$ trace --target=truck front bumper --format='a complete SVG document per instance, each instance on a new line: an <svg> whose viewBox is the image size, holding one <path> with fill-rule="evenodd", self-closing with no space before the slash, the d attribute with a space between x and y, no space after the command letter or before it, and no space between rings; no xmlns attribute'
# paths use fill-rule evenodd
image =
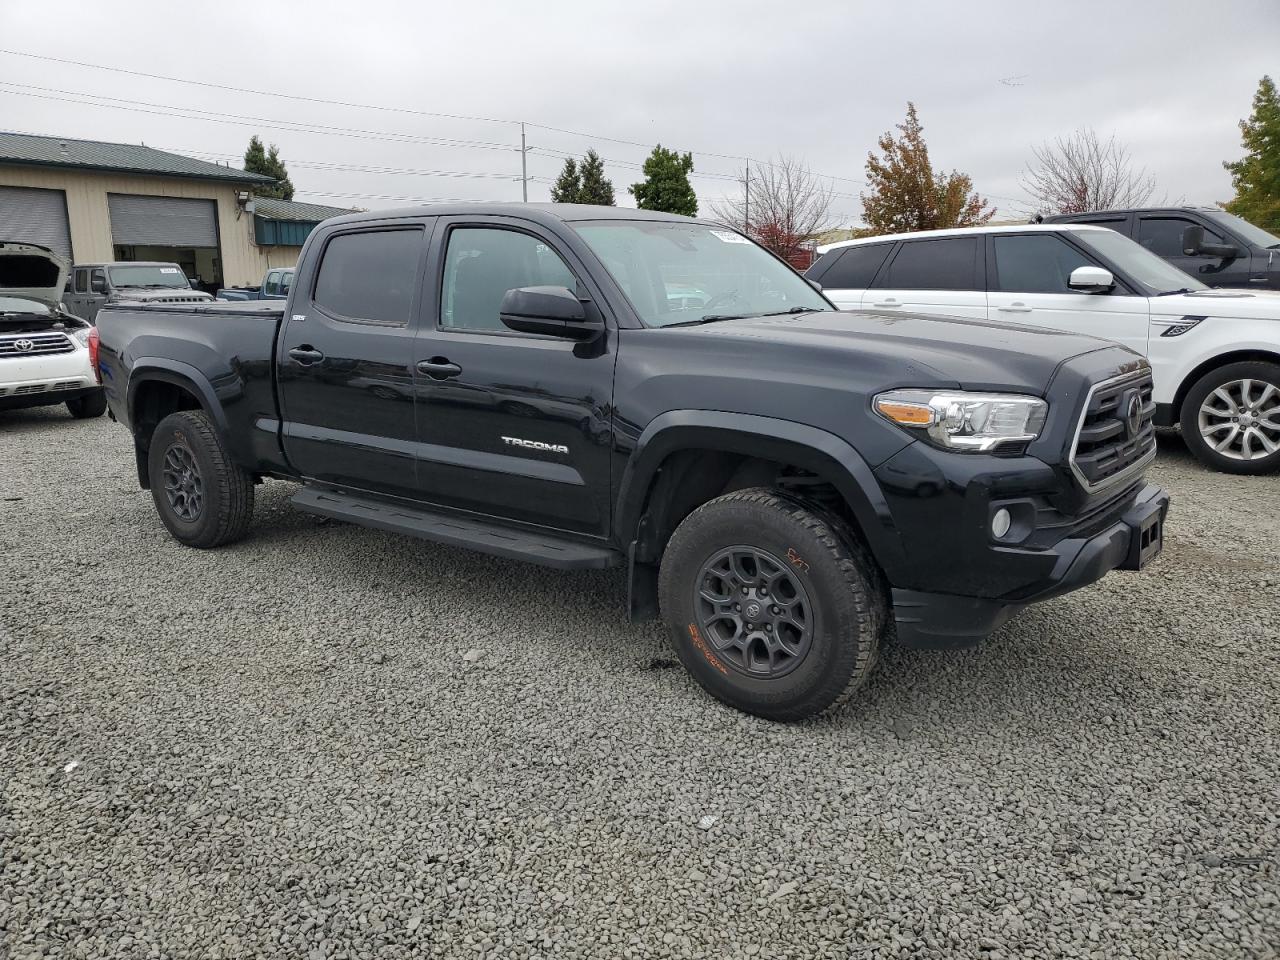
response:
<svg viewBox="0 0 1280 960"><path fill-rule="evenodd" d="M891 592L898 639L911 648L952 648L969 646L979 642L1026 605L1061 595L1095 582L1112 570L1139 570L1157 557L1162 547L1164 522L1169 508L1169 497L1161 488L1148 484L1115 522L1087 537L1067 538L1038 553L1038 561L1050 560L1051 568L1035 580L997 597L979 597L927 592L895 587Z"/></svg>

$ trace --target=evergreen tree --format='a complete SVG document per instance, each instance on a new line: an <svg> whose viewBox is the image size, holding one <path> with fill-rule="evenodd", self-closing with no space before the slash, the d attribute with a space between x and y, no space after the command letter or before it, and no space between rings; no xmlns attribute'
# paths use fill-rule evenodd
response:
<svg viewBox="0 0 1280 960"><path fill-rule="evenodd" d="M635 197L640 208L668 212L692 217L697 215L698 207L695 193L689 181L689 175L693 170L693 159L691 153L680 154L675 151L665 149L658 144L643 164L644 181L630 186L629 191Z"/></svg>
<svg viewBox="0 0 1280 960"><path fill-rule="evenodd" d="M581 187L578 203L615 206L615 196L613 184L605 175L603 162L594 149L589 149L581 164Z"/></svg>
<svg viewBox="0 0 1280 960"><path fill-rule="evenodd" d="M1226 210L1270 231L1280 231L1280 101L1275 84L1269 76L1263 76L1254 97L1252 117L1239 123L1246 155L1238 161L1224 163L1225 168L1231 173L1235 196L1233 200L1223 205Z"/></svg>
<svg viewBox="0 0 1280 960"><path fill-rule="evenodd" d="M866 171L870 194L862 194L863 219L874 234L893 233L980 225L989 221L995 212L982 197L972 191L972 180L966 175L953 171L949 173L934 172L914 104L908 103L906 122L896 126L902 135L896 140L891 132L882 135L878 143L883 156L868 155Z"/></svg>
<svg viewBox="0 0 1280 960"><path fill-rule="evenodd" d="M273 144L266 148L257 136L253 135L244 156L244 171L262 174L273 178L278 181L275 185L254 187L255 195L287 200L292 200L295 191L283 161L279 156L277 146Z"/></svg>
<svg viewBox="0 0 1280 960"><path fill-rule="evenodd" d="M572 158L566 158L561 172L551 189L551 201L555 203L577 203L582 192L582 180L578 171L576 161Z"/></svg>

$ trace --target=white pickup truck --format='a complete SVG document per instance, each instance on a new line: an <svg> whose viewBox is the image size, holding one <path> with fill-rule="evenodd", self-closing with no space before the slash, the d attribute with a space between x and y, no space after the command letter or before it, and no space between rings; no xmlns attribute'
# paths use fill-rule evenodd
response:
<svg viewBox="0 0 1280 960"><path fill-rule="evenodd" d="M46 247L25 243L0 240L0 410L64 404L75 418L100 417L106 408L105 396L95 373L91 357L97 346L95 327L65 311L60 303L69 265Z"/></svg>
<svg viewBox="0 0 1280 960"><path fill-rule="evenodd" d="M1213 289L1113 230L1097 226L1045 223L1022 226L984 227L887 235L834 243L817 249L823 256L806 272L840 308L932 313L1068 331L1116 341L1148 357L1152 366L1157 425L1179 425L1188 448L1203 463L1224 472L1255 474L1280 470L1280 292Z"/></svg>

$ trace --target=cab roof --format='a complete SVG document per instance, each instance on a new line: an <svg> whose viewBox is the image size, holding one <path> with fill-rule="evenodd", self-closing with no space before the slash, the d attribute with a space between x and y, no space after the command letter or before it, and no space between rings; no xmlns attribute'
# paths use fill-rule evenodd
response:
<svg viewBox="0 0 1280 960"><path fill-rule="evenodd" d="M998 226L982 226L888 234L840 241L818 246L815 250L820 254L836 249L866 244L890 242L899 240L994 234L1034 232L1080 232L1110 230L1109 228L1087 224L1071 223L1041 223Z"/></svg>
<svg viewBox="0 0 1280 960"><path fill-rule="evenodd" d="M640 221L664 221L690 223L724 227L711 221L665 212L622 207L538 202L524 203L471 202L438 203L399 208L365 211L331 219L325 223L355 223L407 217L462 216L488 216L521 218L548 225L559 223L596 220Z"/></svg>

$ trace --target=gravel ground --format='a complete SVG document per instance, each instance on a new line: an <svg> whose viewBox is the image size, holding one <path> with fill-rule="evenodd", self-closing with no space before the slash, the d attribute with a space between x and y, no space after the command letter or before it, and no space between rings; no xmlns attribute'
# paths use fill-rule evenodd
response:
<svg viewBox="0 0 1280 960"><path fill-rule="evenodd" d="M287 483L262 486L252 538L214 553L184 549L168 538L134 479L128 434L109 421L74 422L57 408L0 416L0 956L127 957L881 957L1268 957L1280 947L1280 478L1230 478L1202 471L1170 436L1152 473L1176 498L1164 556L1148 573L1123 575L1025 612L980 649L952 654L887 650L871 686L835 719L785 727L737 714L706 698L674 664L657 627L623 622L624 583L618 574L560 574L294 514Z"/></svg>

